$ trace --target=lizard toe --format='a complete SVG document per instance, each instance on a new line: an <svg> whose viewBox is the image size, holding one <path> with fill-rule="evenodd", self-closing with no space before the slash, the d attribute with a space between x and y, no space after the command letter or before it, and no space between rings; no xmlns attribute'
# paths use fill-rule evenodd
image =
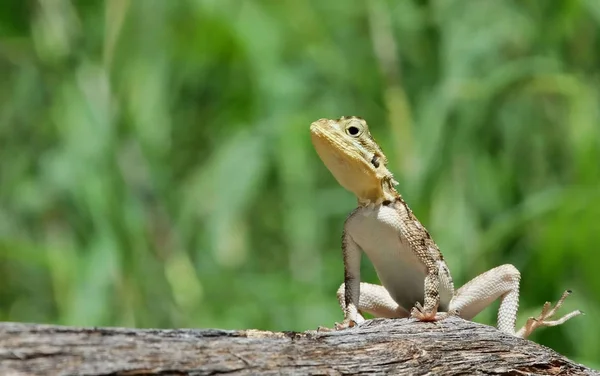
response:
<svg viewBox="0 0 600 376"><path fill-rule="evenodd" d="M354 327L358 325L356 321L352 320L345 320L341 323L335 323L335 327L334 325L335 330L343 330L349 328Z"/></svg>
<svg viewBox="0 0 600 376"><path fill-rule="evenodd" d="M557 326L574 317L582 314L581 310L576 310L564 315L558 319L552 319L556 312L562 305L565 299L571 294L571 290L566 290L561 297L553 307L549 301L545 303L540 314L536 317L529 317L521 331L523 338L527 338L532 332L541 327L546 327Z"/></svg>

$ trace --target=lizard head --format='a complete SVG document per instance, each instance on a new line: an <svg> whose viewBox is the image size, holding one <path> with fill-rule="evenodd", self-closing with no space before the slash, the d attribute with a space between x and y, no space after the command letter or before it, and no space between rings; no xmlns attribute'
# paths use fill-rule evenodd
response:
<svg viewBox="0 0 600 376"><path fill-rule="evenodd" d="M359 117L349 116L335 120L329 119L320 119L311 124L310 129L312 142L320 158L342 187L355 194L360 205L379 204L387 200L393 200L397 194L394 188L395 182L391 173L387 168L387 159L379 146L370 134L367 123Z"/></svg>

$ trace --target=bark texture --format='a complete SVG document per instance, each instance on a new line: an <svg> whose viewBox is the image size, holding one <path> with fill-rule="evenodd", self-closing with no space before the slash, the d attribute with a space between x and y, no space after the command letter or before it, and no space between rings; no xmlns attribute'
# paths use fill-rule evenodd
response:
<svg viewBox="0 0 600 376"><path fill-rule="evenodd" d="M600 373L573 362L550 349L529 341L502 334L494 328L454 318L436 323L422 323L401 319L393 320L379 319L368 321L359 327L337 332L282 333L253 330L236 331L222 330L153 330L110 328L83 328L11 323L0 323L0 375L215 375L220 374L243 375L296 374L338 375L361 374L369 375L386 374L413 375L530 375L599 375Z"/></svg>

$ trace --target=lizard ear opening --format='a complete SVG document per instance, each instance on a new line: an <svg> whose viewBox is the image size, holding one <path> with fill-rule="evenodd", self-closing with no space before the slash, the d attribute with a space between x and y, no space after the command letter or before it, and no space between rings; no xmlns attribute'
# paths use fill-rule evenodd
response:
<svg viewBox="0 0 600 376"><path fill-rule="evenodd" d="M377 155L373 155L373 158L371 160L371 164L376 168L378 168L380 165L380 159Z"/></svg>

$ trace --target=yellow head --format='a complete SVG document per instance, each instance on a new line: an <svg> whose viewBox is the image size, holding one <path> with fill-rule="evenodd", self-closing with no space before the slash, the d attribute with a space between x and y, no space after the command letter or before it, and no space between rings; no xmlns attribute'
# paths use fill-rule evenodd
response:
<svg viewBox="0 0 600 376"><path fill-rule="evenodd" d="M321 119L312 123L310 127L312 141L315 148L322 161L334 176L341 186L356 195L360 204L379 204L387 200L392 200L396 194L393 185L397 184L387 167L387 159L378 145L370 134L367 123L359 117L350 117L343 117L337 120L327 119Z"/></svg>

